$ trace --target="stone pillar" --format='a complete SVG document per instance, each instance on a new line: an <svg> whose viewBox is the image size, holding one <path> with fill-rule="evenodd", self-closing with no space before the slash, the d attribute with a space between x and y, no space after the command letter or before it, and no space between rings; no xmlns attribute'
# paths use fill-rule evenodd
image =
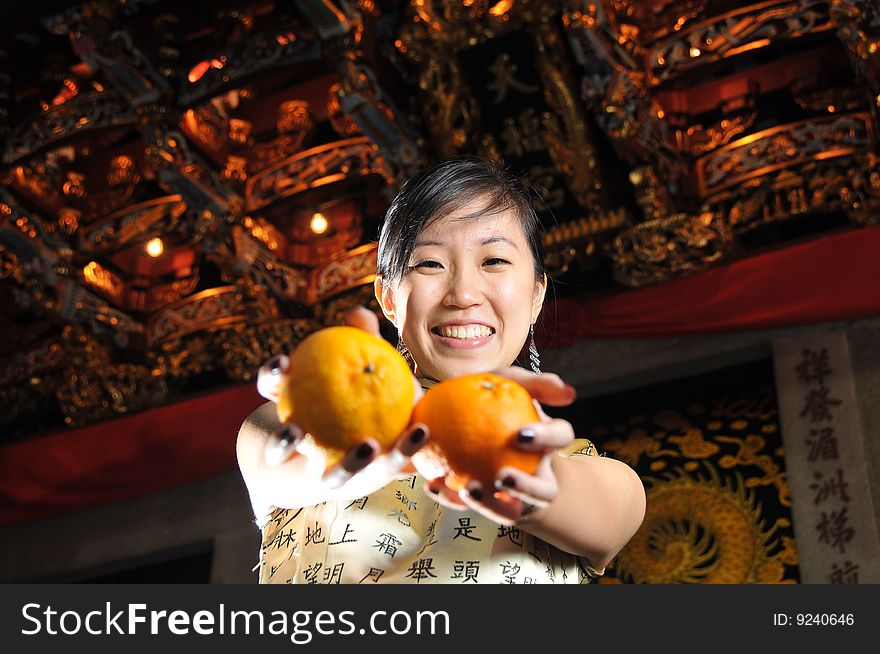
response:
<svg viewBox="0 0 880 654"><path fill-rule="evenodd" d="M860 417L846 330L839 327L809 329L778 336L772 341L779 412L792 505L793 524L800 561L800 572L803 583L880 583L880 549Z"/></svg>

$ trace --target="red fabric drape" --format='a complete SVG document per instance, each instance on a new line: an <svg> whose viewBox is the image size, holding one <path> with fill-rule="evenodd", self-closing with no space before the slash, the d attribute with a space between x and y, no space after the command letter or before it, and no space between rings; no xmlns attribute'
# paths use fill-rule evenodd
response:
<svg viewBox="0 0 880 654"><path fill-rule="evenodd" d="M727 264L682 279L592 300L562 299L546 307L545 331L537 337L541 348L565 346L583 338L632 338L757 329L806 324L880 314L880 227L851 230ZM0 525L32 520L141 495L234 469L236 432L247 415L262 402L252 384L88 427L64 431L0 448Z"/></svg>
<svg viewBox="0 0 880 654"><path fill-rule="evenodd" d="M90 426L30 439L0 448L0 524L28 521L142 495L228 471L236 467L235 443L238 430L245 418L264 401L257 395L254 384L220 392Z"/></svg>
<svg viewBox="0 0 880 654"><path fill-rule="evenodd" d="M546 307L543 328L537 339L539 347L561 347L585 338L645 338L716 332L732 332L818 323L851 318L880 315L880 226L850 230L737 261L672 281L618 293L608 297L586 301L562 298Z"/></svg>

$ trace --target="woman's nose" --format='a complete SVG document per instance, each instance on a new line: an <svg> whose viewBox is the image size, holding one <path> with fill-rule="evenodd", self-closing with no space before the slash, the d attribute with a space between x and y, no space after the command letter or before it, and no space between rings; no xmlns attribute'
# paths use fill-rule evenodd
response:
<svg viewBox="0 0 880 654"><path fill-rule="evenodd" d="M460 270L450 277L450 283L444 299L445 303L450 306L463 307L468 307L476 305L480 303L483 297L483 292L479 275L476 272Z"/></svg>

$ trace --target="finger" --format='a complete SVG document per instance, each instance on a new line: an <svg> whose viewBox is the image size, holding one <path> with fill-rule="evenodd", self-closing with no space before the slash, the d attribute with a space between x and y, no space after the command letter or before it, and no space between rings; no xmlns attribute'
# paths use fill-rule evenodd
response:
<svg viewBox="0 0 880 654"><path fill-rule="evenodd" d="M425 483L423 488L426 494L440 504L448 508L455 510L465 510L469 507L461 500L456 492L451 490L445 483L444 478L438 478Z"/></svg>
<svg viewBox="0 0 880 654"><path fill-rule="evenodd" d="M418 423L411 426L398 440L395 444L394 449L407 459L411 457L425 445L429 438L429 434L427 426L422 423Z"/></svg>
<svg viewBox="0 0 880 654"><path fill-rule="evenodd" d="M259 369L257 377L257 389L259 394L265 398L277 403L278 390L282 377L290 372L290 359L285 355L279 355L270 359Z"/></svg>
<svg viewBox="0 0 880 654"><path fill-rule="evenodd" d="M539 401L535 399L531 400L540 419L545 422L551 420L551 419L544 411Z"/></svg>
<svg viewBox="0 0 880 654"><path fill-rule="evenodd" d="M423 397L425 392L421 385L421 384L415 376L412 376L411 378L414 388L414 392L413 407Z"/></svg>
<svg viewBox="0 0 880 654"><path fill-rule="evenodd" d="M371 438L365 440L348 450L342 460L335 466L326 471L323 477L323 482L331 489L338 488L344 484L355 474L362 470L375 459L381 448L376 440Z"/></svg>
<svg viewBox="0 0 880 654"><path fill-rule="evenodd" d="M545 507L558 496L558 483L554 475L546 473L550 463L547 463L545 469L540 469L545 465L543 460L537 474L531 475L519 469L509 466L499 469L496 481L496 489L507 493L521 501L541 507Z"/></svg>
<svg viewBox="0 0 880 654"><path fill-rule="evenodd" d="M410 470L411 457L425 444L428 436L428 432L427 427L423 424L419 423L408 428L401 437L399 437L385 459L385 463L390 473L402 472L406 472Z"/></svg>
<svg viewBox="0 0 880 654"><path fill-rule="evenodd" d="M497 523L507 526L515 524L522 510L522 503L518 500L494 494L493 489L485 489L479 482L473 481L459 491L459 499L470 508L482 514Z"/></svg>
<svg viewBox="0 0 880 654"><path fill-rule="evenodd" d="M559 376L553 373L536 374L518 367L509 367L495 372L500 375L512 380L526 388L532 396L540 402L552 406L566 406L572 403L576 397L576 392L573 386L564 382Z"/></svg>
<svg viewBox="0 0 880 654"><path fill-rule="evenodd" d="M568 421L561 419L552 419L547 422L526 424L517 432L516 439L517 446L525 450L531 451L554 450L568 446L574 439L574 429Z"/></svg>
<svg viewBox="0 0 880 654"><path fill-rule="evenodd" d="M381 337L378 318L374 312L361 305L357 305L347 310L344 315L344 321L346 325L359 328L371 333L377 337Z"/></svg>
<svg viewBox="0 0 880 654"><path fill-rule="evenodd" d="M266 463L272 466L277 466L283 464L295 454L296 448L303 436L302 430L296 424L286 424L268 437L264 449L264 456Z"/></svg>

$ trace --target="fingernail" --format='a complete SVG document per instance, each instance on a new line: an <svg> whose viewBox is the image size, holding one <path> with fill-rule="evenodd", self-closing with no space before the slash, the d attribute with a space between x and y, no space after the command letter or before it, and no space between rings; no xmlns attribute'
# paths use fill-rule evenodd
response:
<svg viewBox="0 0 880 654"><path fill-rule="evenodd" d="M283 355L279 355L269 360L266 364L272 375L279 375L287 371L289 367L289 360L287 356Z"/></svg>
<svg viewBox="0 0 880 654"><path fill-rule="evenodd" d="M439 494L439 489L433 487L427 484L425 488L428 493L435 495Z"/></svg>
<svg viewBox="0 0 880 654"><path fill-rule="evenodd" d="M370 457L373 453L373 449L371 445L367 443L362 443L356 451L356 457L360 459L366 459Z"/></svg>
<svg viewBox="0 0 880 654"><path fill-rule="evenodd" d="M575 388L571 385L566 383L565 388L566 390L571 397L575 397L577 393Z"/></svg>
<svg viewBox="0 0 880 654"><path fill-rule="evenodd" d="M293 444L297 443L302 438L303 434L299 428L293 425L283 425L277 433L280 446L286 448Z"/></svg>
<svg viewBox="0 0 880 654"><path fill-rule="evenodd" d="M524 428L519 431L517 437L517 441L524 444L533 442L536 436L535 430L530 428Z"/></svg>
<svg viewBox="0 0 880 654"><path fill-rule="evenodd" d="M476 485L474 485L467 488L467 491L471 498L477 501L481 501L483 497L483 493L480 487Z"/></svg>
<svg viewBox="0 0 880 654"><path fill-rule="evenodd" d="M423 441L426 435L426 431L423 427L418 427L413 430L409 438L411 444L417 444Z"/></svg>
<svg viewBox="0 0 880 654"><path fill-rule="evenodd" d="M507 475L502 479L496 481L496 486L498 489L509 488L514 488L516 484L515 479L511 476Z"/></svg>
<svg viewBox="0 0 880 654"><path fill-rule="evenodd" d="M290 425L284 425L274 435L274 442L270 442L264 452L265 461L270 465L279 465L285 462L290 456L295 449L299 438L298 432L293 429Z"/></svg>

